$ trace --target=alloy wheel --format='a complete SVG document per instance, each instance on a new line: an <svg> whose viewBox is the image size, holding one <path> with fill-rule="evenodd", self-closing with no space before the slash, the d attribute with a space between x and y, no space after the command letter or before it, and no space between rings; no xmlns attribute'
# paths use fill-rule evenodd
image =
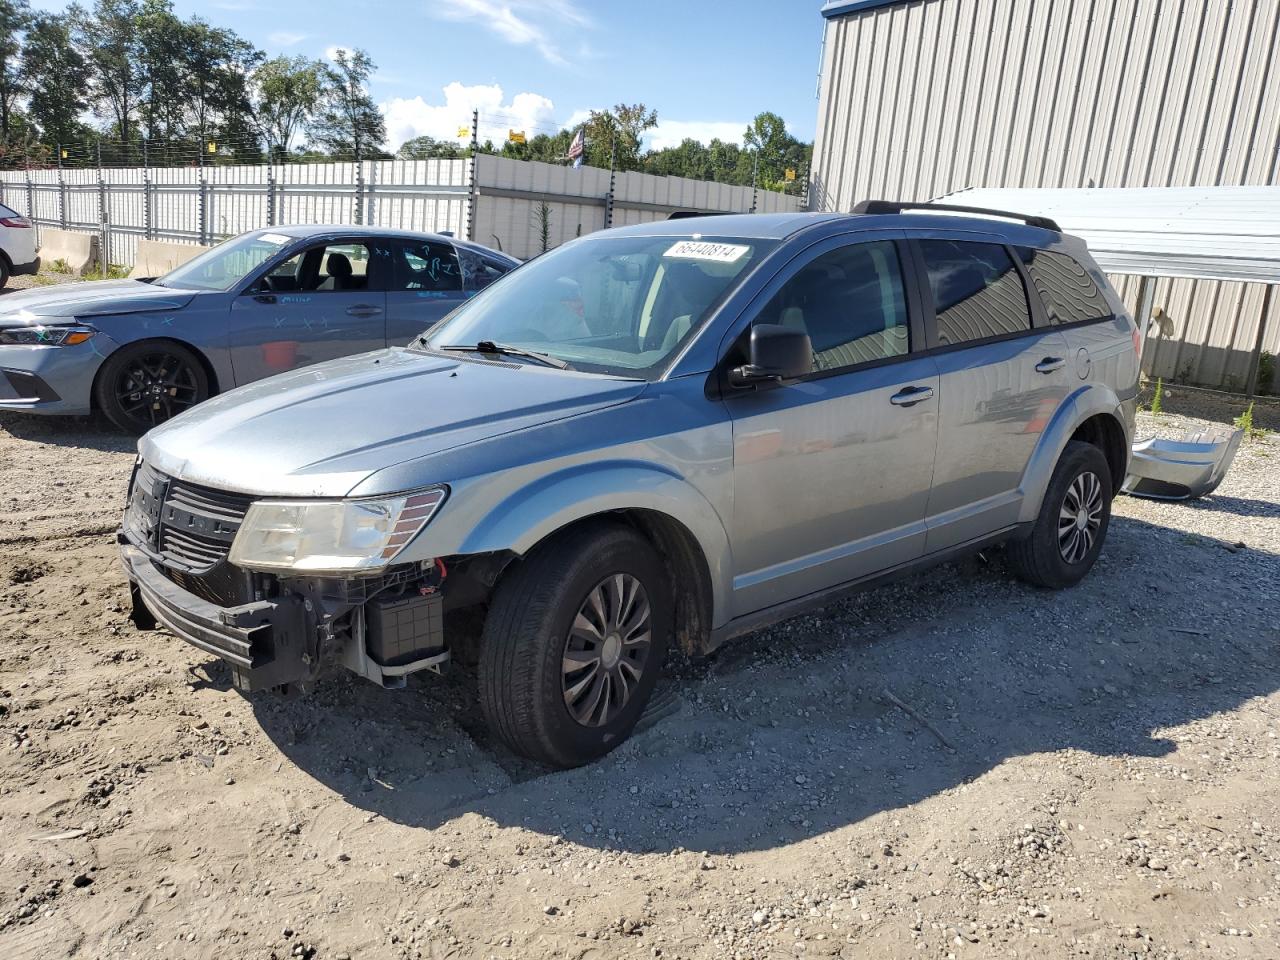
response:
<svg viewBox="0 0 1280 960"><path fill-rule="evenodd" d="M627 705L643 676L652 643L652 619L649 599L642 583L631 574L617 573L602 580L589 592L576 614L565 645L562 666L562 687L565 704L574 720L585 727L603 726Z"/></svg>
<svg viewBox="0 0 1280 960"><path fill-rule="evenodd" d="M1104 506L1101 482L1095 473L1087 471L1078 475L1069 486L1060 509L1058 529L1058 542L1062 557L1069 564L1079 563L1091 550L1097 538L1101 523Z"/></svg>
<svg viewBox="0 0 1280 960"><path fill-rule="evenodd" d="M142 426L159 424L177 415L198 402L200 389L199 374L185 358L164 352L153 352L141 355L123 369L116 384L116 396L124 413Z"/></svg>

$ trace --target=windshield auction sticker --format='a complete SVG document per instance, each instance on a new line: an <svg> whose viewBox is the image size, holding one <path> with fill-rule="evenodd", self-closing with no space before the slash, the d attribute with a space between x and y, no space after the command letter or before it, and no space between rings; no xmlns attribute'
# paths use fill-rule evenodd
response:
<svg viewBox="0 0 1280 960"><path fill-rule="evenodd" d="M258 239L262 241L274 245L281 245L287 243L290 239L288 236L274 233L264 233Z"/></svg>
<svg viewBox="0 0 1280 960"><path fill-rule="evenodd" d="M750 246L701 241L685 240L676 243L664 252L664 257L709 261L723 263L735 262L750 251Z"/></svg>

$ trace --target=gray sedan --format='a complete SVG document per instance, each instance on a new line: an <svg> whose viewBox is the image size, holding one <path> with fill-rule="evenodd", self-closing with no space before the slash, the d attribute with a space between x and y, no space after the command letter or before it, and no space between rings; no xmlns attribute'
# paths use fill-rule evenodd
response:
<svg viewBox="0 0 1280 960"><path fill-rule="evenodd" d="M519 262L500 252L442 235L346 226L289 226L249 232L225 242L160 278L65 285L13 293L0 298L0 409L52 414L102 413L122 429L140 433L220 391L312 363L406 343Z"/></svg>

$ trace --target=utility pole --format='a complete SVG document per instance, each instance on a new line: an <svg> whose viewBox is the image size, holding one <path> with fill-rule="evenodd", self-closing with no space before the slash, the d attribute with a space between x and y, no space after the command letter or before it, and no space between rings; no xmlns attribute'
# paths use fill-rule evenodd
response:
<svg viewBox="0 0 1280 960"><path fill-rule="evenodd" d="M476 172L478 149L478 122L479 112L477 107L472 113L470 154L468 165L468 200L466 214L465 235L468 240L474 240L475 224L475 209L477 201Z"/></svg>
<svg viewBox="0 0 1280 960"><path fill-rule="evenodd" d="M611 137L610 170L609 187L606 196L605 229L612 227L616 178L616 133Z"/></svg>

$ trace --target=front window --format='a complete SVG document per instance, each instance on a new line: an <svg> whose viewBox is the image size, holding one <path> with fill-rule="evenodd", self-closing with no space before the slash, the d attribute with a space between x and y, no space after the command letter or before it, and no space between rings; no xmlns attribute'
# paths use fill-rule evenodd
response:
<svg viewBox="0 0 1280 960"><path fill-rule="evenodd" d="M171 271L156 281L157 285L173 288L223 292L233 289L265 262L279 253L294 240L290 236L269 232L245 234L223 242Z"/></svg>
<svg viewBox="0 0 1280 960"><path fill-rule="evenodd" d="M426 346L436 350L485 344L514 347L556 359L574 369L645 378L660 372L750 268L774 247L774 242L751 239L662 236L595 238L561 247L536 259L459 309L425 336Z"/></svg>

